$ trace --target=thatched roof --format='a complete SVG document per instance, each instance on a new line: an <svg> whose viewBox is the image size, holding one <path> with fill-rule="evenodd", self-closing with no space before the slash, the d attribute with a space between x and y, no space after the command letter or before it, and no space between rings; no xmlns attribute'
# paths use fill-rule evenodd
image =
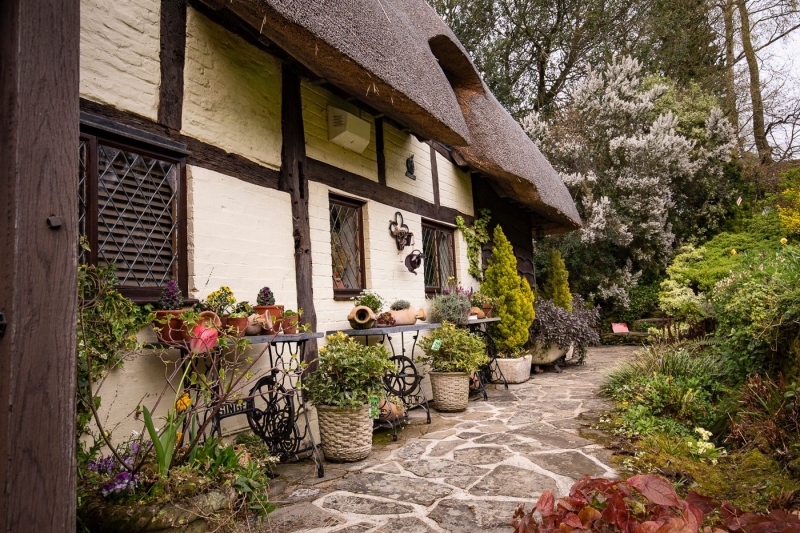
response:
<svg viewBox="0 0 800 533"><path fill-rule="evenodd" d="M580 219L570 195L556 173L516 122L496 100L485 86L463 47L453 33L424 0L201 0L213 8L224 7L261 32L312 72L422 136L452 146L470 167L490 178L500 194L515 199L564 228L579 227Z"/></svg>

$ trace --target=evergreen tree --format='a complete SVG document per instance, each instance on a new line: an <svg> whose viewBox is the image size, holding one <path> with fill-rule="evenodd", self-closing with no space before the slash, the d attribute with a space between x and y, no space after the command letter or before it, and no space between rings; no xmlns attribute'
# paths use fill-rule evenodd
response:
<svg viewBox="0 0 800 533"><path fill-rule="evenodd" d="M522 347L528 340L528 331L534 319L533 294L527 280L521 279L517 271L517 261L511 244L503 233L502 229L499 225L494 229L493 238L492 258L486 271L482 291L496 299L494 315L502 320L493 329L493 336L499 350L505 352L513 351Z"/></svg>
<svg viewBox="0 0 800 533"><path fill-rule="evenodd" d="M571 313L572 310L572 296L570 292L568 281L568 272L566 269L564 261L559 250L551 250L549 266L547 272L547 277L542 290L544 298L552 301L555 305L564 309Z"/></svg>

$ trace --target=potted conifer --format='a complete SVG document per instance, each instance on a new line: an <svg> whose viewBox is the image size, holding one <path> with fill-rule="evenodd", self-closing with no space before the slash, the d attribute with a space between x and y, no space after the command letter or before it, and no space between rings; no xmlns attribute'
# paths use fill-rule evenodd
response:
<svg viewBox="0 0 800 533"><path fill-rule="evenodd" d="M433 393L434 406L438 411L449 412L463 411L467 408L469 397L470 375L488 362L483 340L466 329L457 327L453 323L443 322L440 328L435 329L427 336L418 341L425 354L420 361L431 366L430 376Z"/></svg>
<svg viewBox="0 0 800 533"><path fill-rule="evenodd" d="M379 416L379 399L382 395L384 375L393 368L389 354L383 345L366 346L340 332L327 337L327 345L319 349L318 367L311 375L303 379L304 387L317 411L323 452L327 460L343 462L360 461L371 453L373 421Z"/></svg>
<svg viewBox="0 0 800 533"><path fill-rule="evenodd" d="M500 354L496 361L507 383L522 383L530 377L531 363L531 355L522 350L529 339L529 329L535 318L534 295L526 278L519 275L517 269L517 262L512 246L498 224L493 234L492 258L486 272L481 291L489 301L494 303L493 315L502 320L492 326L492 335Z"/></svg>
<svg viewBox="0 0 800 533"><path fill-rule="evenodd" d="M159 299L156 305L156 319L153 325L159 340L163 342L179 342L183 340L183 322L179 317L183 312L182 308L184 303L182 292L175 280L170 280L167 284L166 288L162 291Z"/></svg>

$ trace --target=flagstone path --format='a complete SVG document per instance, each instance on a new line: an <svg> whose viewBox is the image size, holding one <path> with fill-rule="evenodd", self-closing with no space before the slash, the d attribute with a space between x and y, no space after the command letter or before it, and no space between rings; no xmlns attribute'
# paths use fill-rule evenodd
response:
<svg viewBox="0 0 800 533"><path fill-rule="evenodd" d="M270 499L279 507L258 530L266 533L311 532L363 533L510 532L509 522L520 501L530 507L544 490L551 489L556 496L564 495L575 480L585 475L613 478L617 475L609 461L612 453L587 437L594 414L611 406L596 394L604 373L634 350L628 347L601 347L590 349L585 366L566 367L562 373L548 372L533 375L527 383L489 390L489 401L471 401L467 412L451 414L432 412L433 424L425 424L421 410L411 410L411 423L403 429L399 442L375 446L368 460L350 464L325 463L325 478L317 478L310 462L278 466L280 477L270 485Z"/></svg>

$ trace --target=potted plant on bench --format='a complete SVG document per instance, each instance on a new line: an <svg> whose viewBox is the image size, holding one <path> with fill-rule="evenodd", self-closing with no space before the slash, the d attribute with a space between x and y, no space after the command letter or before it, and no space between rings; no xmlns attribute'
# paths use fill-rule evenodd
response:
<svg viewBox="0 0 800 533"><path fill-rule="evenodd" d="M457 327L453 323L443 322L441 327L434 330L418 342L426 355L420 358L421 362L429 364L431 369L430 374L434 405L437 410L445 412L463 411L467 408L469 397L470 373L478 371L480 367L488 362L483 340L466 329Z"/></svg>
<svg viewBox="0 0 800 533"><path fill-rule="evenodd" d="M275 298L274 294L269 287L265 286L259 292L257 296L257 305L253 307L259 315L269 314L271 317L270 321L274 321L280 319L284 312L284 305L275 305Z"/></svg>
<svg viewBox="0 0 800 533"><path fill-rule="evenodd" d="M171 280L167 284L166 288L162 291L159 299L156 305L156 319L153 324L156 333L159 340L163 342L179 342L183 340L183 322L179 317L183 312L184 299L180 288L175 280Z"/></svg>
<svg viewBox="0 0 800 533"><path fill-rule="evenodd" d="M304 387L317 410L323 452L327 460L345 462L359 461L370 455L372 443L373 417L378 418L378 407L383 388L383 378L387 372L393 369L387 350L383 345L366 346L340 332L327 337L327 345L319 349L318 367L312 374L303 380ZM369 413L373 402L375 413Z"/></svg>

